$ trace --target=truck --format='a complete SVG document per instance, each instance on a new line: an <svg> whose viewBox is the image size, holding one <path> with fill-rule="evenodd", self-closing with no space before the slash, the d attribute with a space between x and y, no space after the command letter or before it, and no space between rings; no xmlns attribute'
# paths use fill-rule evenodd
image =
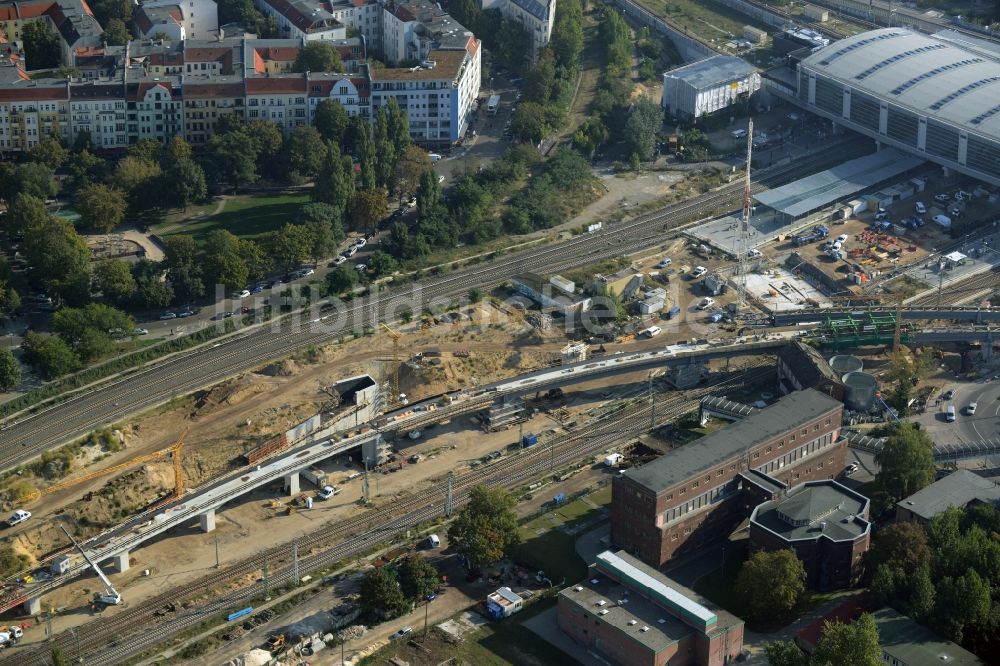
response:
<svg viewBox="0 0 1000 666"><path fill-rule="evenodd" d="M327 485L328 477L326 472L316 467L312 467L302 471L301 474L304 478L318 488L322 488Z"/></svg>
<svg viewBox="0 0 1000 666"><path fill-rule="evenodd" d="M806 233L797 235L793 237L793 241L796 246L804 245L827 237L829 233L828 228L822 225L816 225L813 229Z"/></svg>
<svg viewBox="0 0 1000 666"><path fill-rule="evenodd" d="M498 110L500 105L501 99L499 95L491 95L487 103L487 112L494 115L496 114Z"/></svg>
<svg viewBox="0 0 1000 666"><path fill-rule="evenodd" d="M11 625L5 629L0 628L0 647L9 647L17 643L23 636L23 631L21 627L15 625Z"/></svg>
<svg viewBox="0 0 1000 666"><path fill-rule="evenodd" d="M94 571L102 582L104 586L104 592L95 592L93 599L93 607L98 608L111 605L119 605L122 600L121 594L116 590L111 582L103 572L66 529L63 525L59 525L60 528L84 558L88 564Z"/></svg>

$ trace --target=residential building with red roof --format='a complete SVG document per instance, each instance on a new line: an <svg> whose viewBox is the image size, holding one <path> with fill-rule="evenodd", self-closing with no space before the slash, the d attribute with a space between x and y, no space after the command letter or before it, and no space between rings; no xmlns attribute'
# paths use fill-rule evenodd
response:
<svg viewBox="0 0 1000 666"><path fill-rule="evenodd" d="M319 40L337 40L346 38L346 26L337 20L323 4L314 0L256 0L255 4L265 15L275 17L281 37L302 39L306 41Z"/></svg>
<svg viewBox="0 0 1000 666"><path fill-rule="evenodd" d="M143 0L142 5L136 12L136 26L138 27L138 17L140 12L148 12L152 10L167 10L172 18L177 21L186 39L207 40L218 37L219 33L218 13L217 6L214 0ZM155 29L151 32L142 31L141 35L151 37L157 33ZM174 12L180 9L179 16Z"/></svg>

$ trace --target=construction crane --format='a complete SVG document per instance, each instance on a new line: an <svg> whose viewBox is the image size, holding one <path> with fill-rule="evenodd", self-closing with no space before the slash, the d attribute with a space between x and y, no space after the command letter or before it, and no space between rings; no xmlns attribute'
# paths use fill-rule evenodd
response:
<svg viewBox="0 0 1000 666"><path fill-rule="evenodd" d="M394 404L401 400L399 390L399 369L400 365L399 348L399 340L403 335L389 326L383 321L380 326L386 330L392 340L393 354L393 368L391 384L391 403Z"/></svg>
<svg viewBox="0 0 1000 666"><path fill-rule="evenodd" d="M750 268L750 220L752 213L751 188L751 168L753 141L753 123L751 118L748 123L745 178L742 207L742 216L739 226L739 233L737 241L737 264L736 287L737 292L736 311L736 316L746 316L748 309L747 278Z"/></svg>
<svg viewBox="0 0 1000 666"><path fill-rule="evenodd" d="M115 589L113 585L96 563L87 554L61 523L59 526L84 558L88 564L96 573L104 585L105 589L104 593L95 593L94 598L94 603L105 605L117 605L121 603L122 599L121 594Z"/></svg>
<svg viewBox="0 0 1000 666"><path fill-rule="evenodd" d="M180 498L184 493L184 480L181 462L181 452L188 429L185 429L180 438L168 447L158 451L133 458L121 464L65 480L47 487L31 500L37 499L38 496L51 494L95 478L111 475L149 461L159 459L172 454L175 481L174 498Z"/></svg>

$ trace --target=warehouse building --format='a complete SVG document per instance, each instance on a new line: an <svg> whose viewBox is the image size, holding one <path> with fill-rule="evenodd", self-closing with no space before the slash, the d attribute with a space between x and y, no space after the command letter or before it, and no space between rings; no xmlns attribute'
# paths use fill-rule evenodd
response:
<svg viewBox="0 0 1000 666"><path fill-rule="evenodd" d="M930 36L899 28L884 28L855 35L819 49L800 62L798 68L797 96L801 103L815 113L886 144L989 183L1000 186L1000 52L992 45L963 35L960 39L946 32Z"/></svg>
<svg viewBox="0 0 1000 666"><path fill-rule="evenodd" d="M658 567L676 557L690 555L710 544L725 539L760 503L778 498L789 486L813 480L833 479L846 465L846 445L840 434L844 404L812 388L786 395L773 404L728 427L674 450L650 463L627 470L612 480L611 536L613 544L639 556L646 563Z"/></svg>
<svg viewBox="0 0 1000 666"><path fill-rule="evenodd" d="M663 78L663 93L661 103L665 111L679 117L696 118L716 112L735 104L747 101L761 86L761 78L757 69L745 60L734 56L716 55L664 73Z"/></svg>

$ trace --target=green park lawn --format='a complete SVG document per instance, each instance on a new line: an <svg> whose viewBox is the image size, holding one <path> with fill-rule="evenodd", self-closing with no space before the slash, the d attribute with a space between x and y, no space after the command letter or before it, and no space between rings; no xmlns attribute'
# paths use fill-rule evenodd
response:
<svg viewBox="0 0 1000 666"><path fill-rule="evenodd" d="M300 207L309 202L308 194L261 194L259 195L244 195L227 198L221 212L200 219L184 222L165 222L159 225L157 231L165 236L180 234L192 235L200 244L208 234L217 229L225 229L237 236L248 239L257 239L289 222L294 222Z"/></svg>

